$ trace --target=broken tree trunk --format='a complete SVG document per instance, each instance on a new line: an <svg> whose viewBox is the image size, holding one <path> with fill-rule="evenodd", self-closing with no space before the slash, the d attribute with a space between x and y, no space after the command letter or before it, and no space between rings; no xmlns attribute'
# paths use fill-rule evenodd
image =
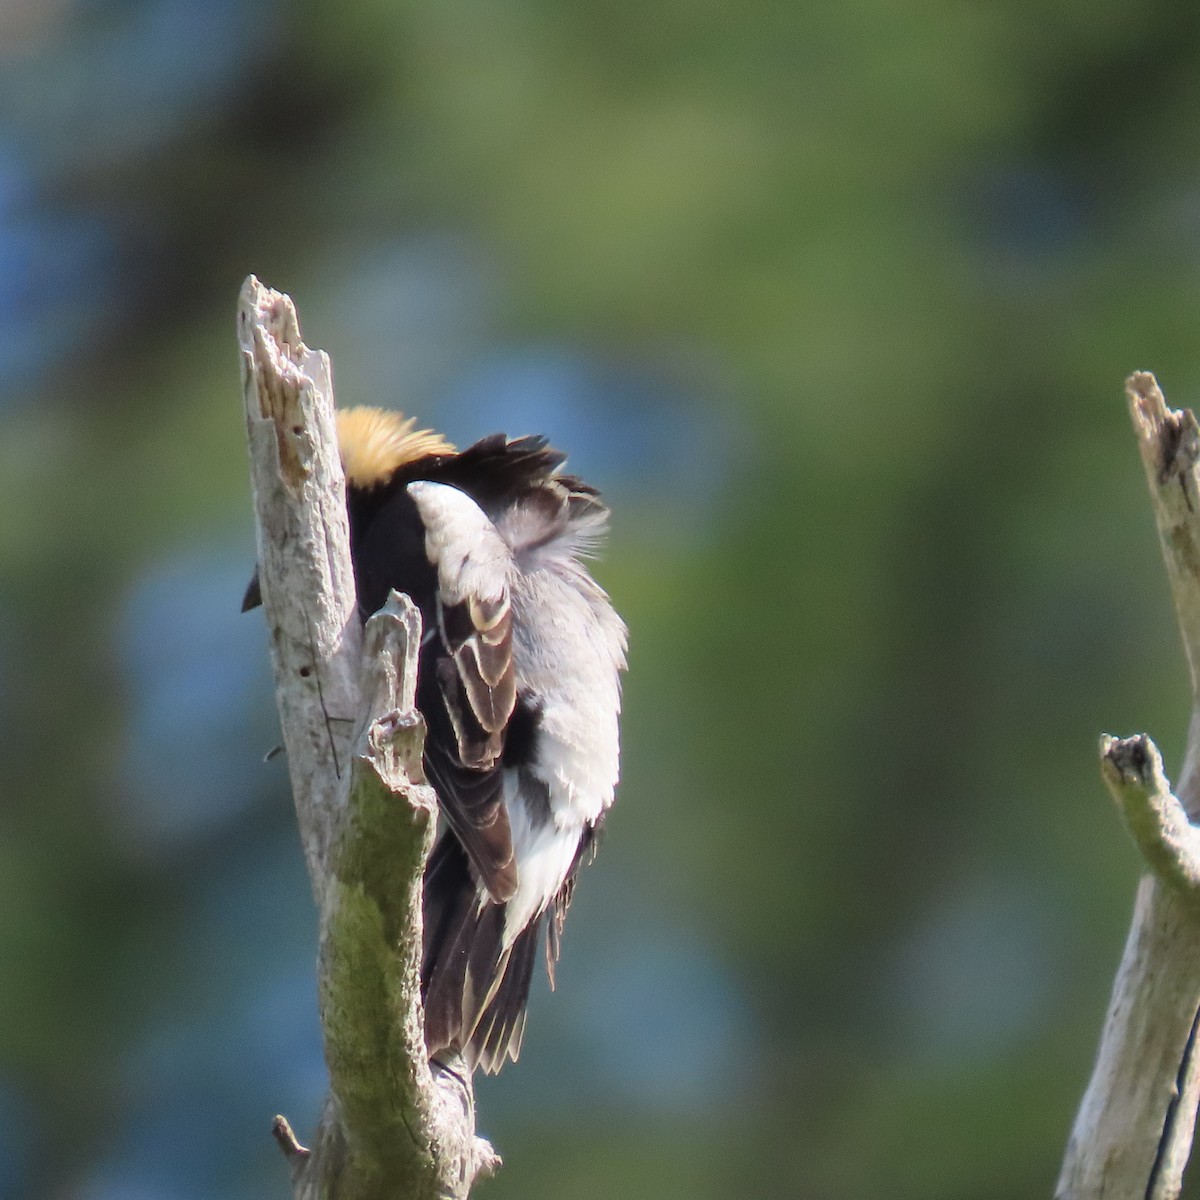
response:
<svg viewBox="0 0 1200 1200"><path fill-rule="evenodd" d="M421 618L412 601L396 592L361 631L350 559L344 481L338 454L329 358L303 345L292 300L249 277L241 293L237 323L256 521L260 587L270 638L276 693L300 833L319 915L318 997L331 1088L311 1149L302 1148L284 1117L276 1118L274 1132L291 1165L294 1200L465 1199L475 1179L493 1172L500 1162L488 1143L475 1135L472 1078L461 1062L432 1065L426 1057L420 989L421 879L436 827L436 798L424 781L421 764L424 728L414 703Z"/></svg>

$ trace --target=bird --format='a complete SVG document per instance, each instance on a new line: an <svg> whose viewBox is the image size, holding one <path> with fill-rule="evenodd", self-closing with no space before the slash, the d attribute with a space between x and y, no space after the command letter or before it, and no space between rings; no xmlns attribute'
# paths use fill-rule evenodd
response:
<svg viewBox="0 0 1200 1200"><path fill-rule="evenodd" d="M591 859L618 783L621 676L626 668L628 629L584 564L606 536L609 511L595 488L562 469L567 459L542 436L489 435L462 450L394 409L356 407L337 410L337 436L346 483L351 555L362 621L382 607L393 589L406 593L420 609L424 631L418 658L416 702L426 726L423 769L438 798L441 830L427 863L423 883L422 988L427 1049L432 1059L458 1052L470 1068L493 1074L520 1053L533 974L540 945L552 989L565 919L580 868ZM261 603L256 576L247 590L243 610Z"/></svg>

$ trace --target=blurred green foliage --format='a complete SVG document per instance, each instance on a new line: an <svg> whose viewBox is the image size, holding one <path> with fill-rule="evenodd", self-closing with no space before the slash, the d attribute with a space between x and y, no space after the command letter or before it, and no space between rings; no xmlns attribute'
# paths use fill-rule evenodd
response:
<svg viewBox="0 0 1200 1200"><path fill-rule="evenodd" d="M0 397L0 762L0 1189L48 1197L287 1195L267 1134L272 1105L295 1114L321 1087L242 1102L239 1080L317 1055L312 1015L274 1021L310 985L311 915L280 772L258 765L274 734L261 631L232 620L252 551L232 323L238 285L249 271L295 295L309 342L332 351L342 402L386 401L430 419L458 411L466 437L508 425L514 410L452 407L469 367L512 353L620 365L673 391L666 445L708 428L693 457L646 468L641 424L614 420L572 446L617 504L612 549L597 570L632 627L621 801L572 914L558 996L536 1003L523 1063L481 1087L482 1120L507 1162L486 1195L968 1200L1047 1196L1089 1070L1139 866L1096 777L1096 735L1149 728L1176 763L1187 719L1185 678L1120 387L1130 369L1154 368L1177 406L1200 391L1196 306L1200 245L1200 9L1174 2L712 4L446 0L146 2L51 5L0 43L0 184L0 262L13 262L14 229L34 248L27 280L0 290L0 343L50 346ZM196 799L130 808L132 770L234 713L244 805L221 774L189 773ZM228 616L239 662L262 660L258 681L176 656ZM65 220L90 222L101 250L54 270ZM263 962L300 963L276 997ZM433 246L401 292L411 246ZM621 1047L646 1047L640 1076ZM158 692L172 662L185 682Z"/></svg>

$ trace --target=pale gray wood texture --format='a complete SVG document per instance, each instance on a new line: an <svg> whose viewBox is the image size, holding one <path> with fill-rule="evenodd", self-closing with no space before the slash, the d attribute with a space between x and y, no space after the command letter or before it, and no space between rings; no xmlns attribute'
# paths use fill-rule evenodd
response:
<svg viewBox="0 0 1200 1200"><path fill-rule="evenodd" d="M1200 812L1200 478L1200 437L1192 412L1170 410L1152 374L1136 373L1127 381L1126 392L1145 471L1191 679L1193 708L1188 743L1178 789L1173 793L1155 744L1146 736L1101 739L1101 772L1149 868L1139 885L1130 932L1114 985L1095 1066L1072 1130L1056 1192L1059 1200L1167 1200L1178 1196L1193 1137L1200 1086L1196 1032L1200 995L1200 832L1190 823Z"/></svg>
<svg viewBox="0 0 1200 1200"><path fill-rule="evenodd" d="M381 1200L467 1197L474 1180L495 1170L500 1162L488 1143L475 1135L472 1080L459 1060L431 1066L425 1053L420 987L421 879L436 827L436 799L420 768L425 729L414 704L421 617L409 599L395 592L361 635L350 559L343 476L338 455L329 359L303 345L293 302L250 277L242 290L237 323L256 520L260 580L276 682L276 692L300 833L317 904L320 933L317 986L331 1090L310 1151L301 1146L282 1117L273 1129L290 1165L295 1200Z"/></svg>

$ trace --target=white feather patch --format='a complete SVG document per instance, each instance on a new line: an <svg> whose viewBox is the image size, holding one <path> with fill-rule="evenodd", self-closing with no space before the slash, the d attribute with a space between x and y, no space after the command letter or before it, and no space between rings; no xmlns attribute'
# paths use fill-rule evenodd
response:
<svg viewBox="0 0 1200 1200"><path fill-rule="evenodd" d="M426 481L417 481L408 485L407 490L416 503L426 531L426 550L429 561L438 568L439 588L445 603L457 604L471 597L497 601L504 595L512 559L509 549L481 508L465 493L452 486Z"/></svg>
<svg viewBox="0 0 1200 1200"><path fill-rule="evenodd" d="M583 832L582 825L570 824L563 826L553 819L535 824L530 818L530 808L520 793L519 770L508 769L504 776L504 790L514 850L518 866L518 889L506 905L503 944L508 948L528 923L546 909L561 888L573 861Z"/></svg>

